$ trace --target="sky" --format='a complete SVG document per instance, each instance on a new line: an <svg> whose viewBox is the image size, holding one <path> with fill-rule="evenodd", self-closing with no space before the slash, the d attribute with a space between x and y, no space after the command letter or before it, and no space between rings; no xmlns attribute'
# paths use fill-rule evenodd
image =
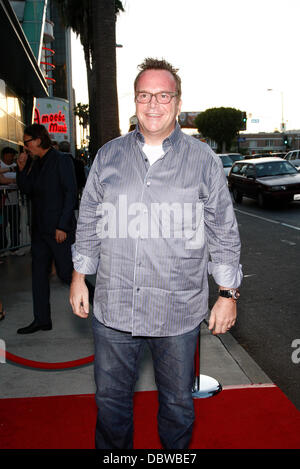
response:
<svg viewBox="0 0 300 469"><path fill-rule="evenodd" d="M129 125L129 118L135 113L133 83L138 71L137 66L147 57L164 58L178 68L182 81L182 112L200 112L212 107L234 107L247 112L248 118L247 131L255 132L280 130L283 104L283 115L287 130L300 129L300 63L299 59L300 39L299 30L300 0L123 0L125 12L118 15L116 27L116 43L124 46L116 48L117 58L117 71L120 123L121 133L127 133ZM83 54L80 42L73 34L72 48L73 66L73 85L75 89L77 102L88 102Z"/></svg>

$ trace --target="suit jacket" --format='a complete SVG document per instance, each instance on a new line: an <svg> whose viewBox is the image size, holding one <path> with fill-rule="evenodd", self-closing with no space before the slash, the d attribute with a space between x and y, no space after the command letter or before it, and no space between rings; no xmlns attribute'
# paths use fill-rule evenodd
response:
<svg viewBox="0 0 300 469"><path fill-rule="evenodd" d="M84 168L84 164L82 160L74 159L71 153L64 153L65 155L70 157L72 162L74 166L75 173L77 185L77 188L80 193L82 189L83 189L86 183L86 177Z"/></svg>
<svg viewBox="0 0 300 469"><path fill-rule="evenodd" d="M77 189L74 167L71 160L62 153L52 148L41 159L39 158L33 161L31 165L26 165L22 172L17 171L17 183L21 191L26 194L30 195L32 203L32 226L33 232L54 235L57 228L68 233L74 231L76 226L76 221L74 213L74 209L76 205Z"/></svg>

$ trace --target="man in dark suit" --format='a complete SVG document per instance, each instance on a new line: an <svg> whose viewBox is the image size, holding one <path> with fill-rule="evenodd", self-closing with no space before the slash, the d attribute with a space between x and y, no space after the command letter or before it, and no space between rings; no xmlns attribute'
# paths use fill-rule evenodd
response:
<svg viewBox="0 0 300 469"><path fill-rule="evenodd" d="M74 241L76 222L74 211L76 203L77 191L74 167L71 160L58 151L51 147L51 138L43 125L33 124L25 128L24 135L24 142L25 152L21 153L18 159L17 183L22 192L30 195L32 206L32 281L34 320L29 326L17 330L18 334L27 334L42 330L48 330L52 329L50 302L49 274L51 269L51 264L54 258L57 275L64 283L71 284L72 268L71 245ZM28 154L33 157L32 164L28 163Z"/></svg>
<svg viewBox="0 0 300 469"><path fill-rule="evenodd" d="M81 196L82 191L86 183L86 178L84 168L84 164L82 160L73 157L70 151L71 151L70 143L67 141L61 141L58 146L59 151L60 151L71 158L71 160L74 165L78 194L78 196L76 208L77 210L79 207L79 200Z"/></svg>

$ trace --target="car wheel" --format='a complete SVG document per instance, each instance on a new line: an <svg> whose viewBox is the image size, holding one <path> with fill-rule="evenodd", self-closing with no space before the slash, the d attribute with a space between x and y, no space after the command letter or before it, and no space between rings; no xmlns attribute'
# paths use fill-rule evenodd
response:
<svg viewBox="0 0 300 469"><path fill-rule="evenodd" d="M266 201L264 196L260 191L258 194L258 199L257 197L258 204L260 208L264 208L266 205Z"/></svg>
<svg viewBox="0 0 300 469"><path fill-rule="evenodd" d="M241 203L243 198L243 196L234 186L232 190L234 201L237 203Z"/></svg>

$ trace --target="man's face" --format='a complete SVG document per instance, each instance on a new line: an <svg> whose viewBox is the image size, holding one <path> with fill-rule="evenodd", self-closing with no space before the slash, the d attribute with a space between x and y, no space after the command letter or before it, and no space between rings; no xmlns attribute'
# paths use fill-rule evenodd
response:
<svg viewBox="0 0 300 469"><path fill-rule="evenodd" d="M33 156L40 156L42 150L40 146L41 141L40 138L34 139L30 136L26 134L24 134L23 140L24 144L24 148L27 152Z"/></svg>
<svg viewBox="0 0 300 469"><path fill-rule="evenodd" d="M158 145L162 143L164 139L170 135L174 129L177 115L180 112L181 102L176 96L171 99L170 103L166 104L159 104L153 95L151 100L148 104L143 104L136 102L136 114L139 124L140 129L145 138L146 143L154 145ZM176 83L174 78L171 73L165 70L146 70L139 78L135 92L142 91L151 93L166 92L176 92Z"/></svg>
<svg viewBox="0 0 300 469"><path fill-rule="evenodd" d="M10 165L14 162L14 158L15 154L13 153L4 153L2 157L3 161L6 165Z"/></svg>

